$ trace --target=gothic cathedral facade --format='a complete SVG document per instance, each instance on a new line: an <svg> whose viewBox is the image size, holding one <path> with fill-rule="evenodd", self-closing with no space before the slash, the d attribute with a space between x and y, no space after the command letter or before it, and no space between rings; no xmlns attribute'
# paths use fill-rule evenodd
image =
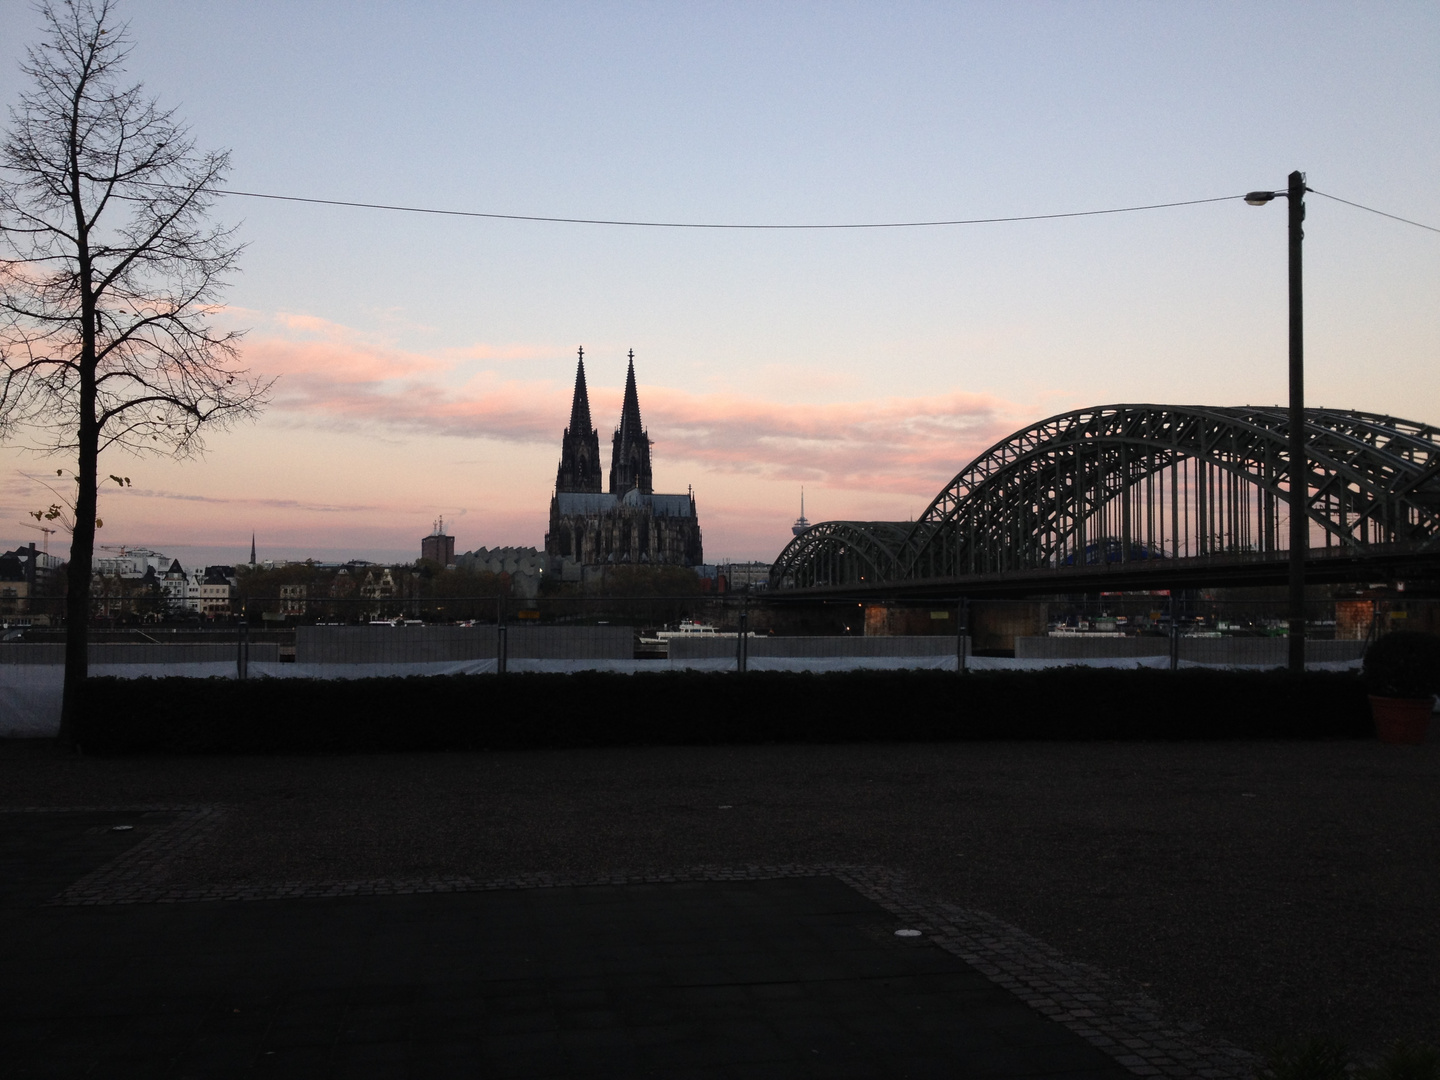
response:
<svg viewBox="0 0 1440 1080"><path fill-rule="evenodd" d="M653 493L651 443L642 423L631 350L621 417L612 439L608 491L602 491L598 432L592 426L581 348L579 356L569 427L564 432L545 548L553 570L572 580L581 577L580 568L626 564L697 566L703 562L700 531L693 491L682 494Z"/></svg>

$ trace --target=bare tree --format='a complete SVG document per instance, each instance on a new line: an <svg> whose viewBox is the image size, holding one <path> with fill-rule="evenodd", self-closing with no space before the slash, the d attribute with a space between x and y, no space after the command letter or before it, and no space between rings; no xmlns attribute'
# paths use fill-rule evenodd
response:
<svg viewBox="0 0 1440 1080"><path fill-rule="evenodd" d="M227 152L198 152L187 128L136 85L121 83L129 48L126 25L116 23L109 0L47 0L39 8L47 33L22 66L32 85L11 110L11 126L0 152L0 437L49 453L74 455L76 479L66 612L66 665L60 738L72 742L80 689L86 676L91 573L95 538L100 456L110 450L188 456L203 450L202 432L256 414L271 385L238 366L235 334L212 326L220 294L241 253L232 230L210 224L207 215L228 165Z"/></svg>

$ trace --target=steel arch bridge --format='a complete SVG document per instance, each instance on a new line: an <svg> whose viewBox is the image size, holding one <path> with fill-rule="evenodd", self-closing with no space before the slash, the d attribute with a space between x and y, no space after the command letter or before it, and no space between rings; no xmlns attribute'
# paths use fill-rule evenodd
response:
<svg viewBox="0 0 1440 1080"><path fill-rule="evenodd" d="M1292 496L1288 410L1280 407L1223 407L1117 404L1066 412L1014 433L977 457L945 486L915 523L834 521L817 524L793 539L772 566L771 585L777 590L869 590L981 579L988 576L1064 578L1174 573L1186 565L1284 563ZM1440 428L1356 410L1306 409L1307 454L1303 506L1310 525L1310 558L1338 557L1351 565L1404 554L1440 568Z"/></svg>

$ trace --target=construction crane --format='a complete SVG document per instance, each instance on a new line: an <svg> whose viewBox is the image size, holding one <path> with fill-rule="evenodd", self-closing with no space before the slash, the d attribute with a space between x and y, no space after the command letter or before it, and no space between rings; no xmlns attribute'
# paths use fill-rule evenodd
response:
<svg viewBox="0 0 1440 1080"><path fill-rule="evenodd" d="M48 546L49 536L58 532L57 529L41 525L37 525L25 522L19 523L24 527L34 529L43 533L42 549L44 553L48 555Z"/></svg>

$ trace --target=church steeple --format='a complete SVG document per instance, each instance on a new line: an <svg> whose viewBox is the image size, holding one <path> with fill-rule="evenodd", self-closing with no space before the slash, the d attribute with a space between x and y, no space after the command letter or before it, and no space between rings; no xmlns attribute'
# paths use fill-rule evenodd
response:
<svg viewBox="0 0 1440 1080"><path fill-rule="evenodd" d="M592 424L583 361L583 346L578 349L579 358L572 402L569 430L573 432L587 432L592 430Z"/></svg>
<svg viewBox="0 0 1440 1080"><path fill-rule="evenodd" d="M583 360L583 346L578 351L579 356L572 402L570 425L565 431L562 440L562 451L557 473L556 492L601 492L598 432L592 425Z"/></svg>
<svg viewBox="0 0 1440 1080"><path fill-rule="evenodd" d="M634 355L633 348L629 353L629 365L620 423L613 436L610 476L610 493L622 495L637 487L642 493L649 494L653 491L651 463L651 443L641 421L633 362Z"/></svg>
<svg viewBox="0 0 1440 1080"><path fill-rule="evenodd" d="M625 435L640 434L643 430L639 406L633 361L634 353L632 348L628 355L629 363L621 417L620 430Z"/></svg>

